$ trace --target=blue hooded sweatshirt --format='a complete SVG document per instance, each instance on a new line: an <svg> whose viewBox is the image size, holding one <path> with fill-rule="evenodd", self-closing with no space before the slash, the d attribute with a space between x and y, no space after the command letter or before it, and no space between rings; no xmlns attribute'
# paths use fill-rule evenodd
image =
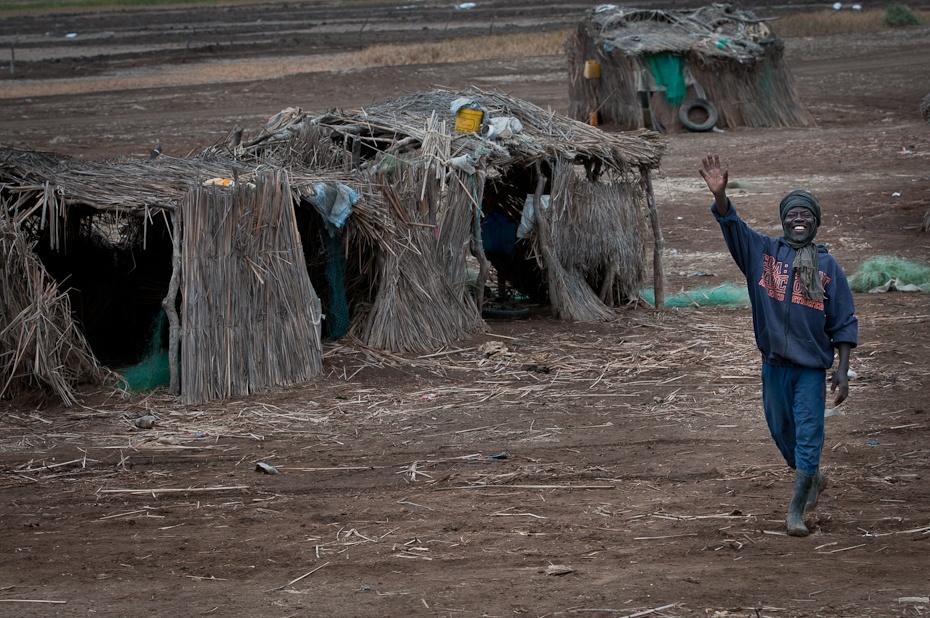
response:
<svg viewBox="0 0 930 618"><path fill-rule="evenodd" d="M731 202L727 216L721 217L714 204L711 210L721 227L727 247L746 279L752 310L755 338L764 363L779 366L798 366L807 368L828 369L833 365L835 344L847 343L854 347L858 344L858 322L855 316L853 298L845 274L824 246L818 245L819 270L825 291L824 301L814 301L804 297L792 267L796 252L783 239L767 236L753 230L739 217Z"/></svg>

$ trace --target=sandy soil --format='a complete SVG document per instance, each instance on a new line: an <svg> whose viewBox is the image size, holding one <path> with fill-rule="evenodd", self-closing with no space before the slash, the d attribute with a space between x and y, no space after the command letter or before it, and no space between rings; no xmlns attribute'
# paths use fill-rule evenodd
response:
<svg viewBox="0 0 930 618"><path fill-rule="evenodd" d="M38 399L0 402L0 553L0 615L9 616L679 616L920 616L929 610L930 515L928 410L930 314L925 294L857 294L861 333L850 397L828 421L824 465L832 483L809 521L816 533L802 540L782 534L792 478L770 442L760 411L758 365L748 309L621 310L613 324L556 323L540 307L529 320L489 322L489 331L437 356L407 357L327 342L325 375L313 384L206 406L181 407L162 394L124 399L91 392L72 410ZM438 65L289 73L269 80L250 72L255 63L339 54L358 46L361 33L386 41L447 36L452 25L464 33L530 28L534 15L553 28L573 24L582 5L494 5L467 18L449 7L421 5L403 11L282 4L246 9L118 11L0 19L0 44L17 37L17 73L0 79L0 143L93 158L141 157L159 142L169 154L186 155L222 139L236 123L257 132L265 118L290 105L320 112L435 86L497 88L559 111L567 109L566 65L561 57ZM817 119L817 128L674 135L656 182L671 293L710 283L741 281L706 210L710 200L696 171L702 153L718 151L730 166L734 203L759 230L775 232L777 199L789 189L804 186L821 195L826 215L820 237L850 273L875 254L925 260L930 239L919 227L930 204L930 131L917 109L930 87L930 29L920 28L872 35L788 39L787 54L802 99ZM158 416L154 429L138 430L129 421L147 412ZM211 81L209 68L233 65L222 80ZM506 351L488 357L485 343L505 344ZM276 476L256 471L258 462L276 467Z"/></svg>

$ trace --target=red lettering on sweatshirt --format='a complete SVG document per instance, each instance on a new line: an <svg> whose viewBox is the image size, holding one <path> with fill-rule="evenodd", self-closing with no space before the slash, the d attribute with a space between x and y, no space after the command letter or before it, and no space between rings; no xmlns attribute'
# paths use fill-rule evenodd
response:
<svg viewBox="0 0 930 618"><path fill-rule="evenodd" d="M782 262L777 262L771 255L763 254L763 273L758 285L764 288L768 296L782 302L786 294L789 277L789 266Z"/></svg>
<svg viewBox="0 0 930 618"><path fill-rule="evenodd" d="M792 291L792 303L805 306L822 311L824 310L824 305L823 301L815 301L804 297L801 288L799 279L795 278ZM821 278L823 287L826 288L827 284L829 283L830 279L823 271L819 271Z"/></svg>

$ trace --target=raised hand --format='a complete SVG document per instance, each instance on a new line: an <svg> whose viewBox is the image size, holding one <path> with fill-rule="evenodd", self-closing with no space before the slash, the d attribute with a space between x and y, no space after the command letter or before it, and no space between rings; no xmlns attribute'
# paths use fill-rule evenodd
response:
<svg viewBox="0 0 930 618"><path fill-rule="evenodd" d="M726 189L728 182L728 172L727 168L721 166L719 156L715 154L709 154L702 159L703 168L699 169L699 173L705 181L709 189L714 196L717 210L721 216L726 216L729 210L729 202L726 193Z"/></svg>
<svg viewBox="0 0 930 618"><path fill-rule="evenodd" d="M725 167L721 167L719 156L715 154L709 154L702 159L703 169L698 170L707 184L708 188L715 197L721 194L725 195L728 179L728 171Z"/></svg>

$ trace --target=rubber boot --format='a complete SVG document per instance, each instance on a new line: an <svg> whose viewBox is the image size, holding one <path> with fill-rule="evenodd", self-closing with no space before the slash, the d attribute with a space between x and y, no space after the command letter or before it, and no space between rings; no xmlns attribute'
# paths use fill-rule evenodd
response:
<svg viewBox="0 0 930 618"><path fill-rule="evenodd" d="M796 536L801 537L809 535L810 532L804 521L804 512L807 501L815 476L805 473L800 470L796 470L794 486L794 493L790 503L787 519L787 534L790 536Z"/></svg>
<svg viewBox="0 0 930 618"><path fill-rule="evenodd" d="M813 510L817 505L820 493L827 487L827 480L824 474L818 470L814 476L814 480L807 498L805 507L805 511Z"/></svg>

